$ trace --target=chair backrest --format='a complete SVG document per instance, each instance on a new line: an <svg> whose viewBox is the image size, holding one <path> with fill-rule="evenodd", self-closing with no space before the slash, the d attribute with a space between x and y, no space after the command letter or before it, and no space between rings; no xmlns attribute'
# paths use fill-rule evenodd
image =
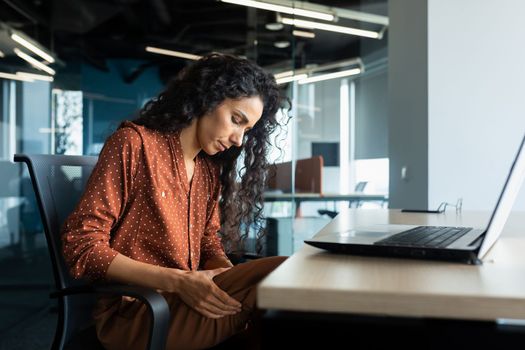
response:
<svg viewBox="0 0 525 350"><path fill-rule="evenodd" d="M86 283L82 281L74 280L70 275L63 258L60 231L61 226L69 214L73 211L83 192L88 179L97 161L98 157L86 156L48 155L33 155L17 154L14 158L15 162L23 162L27 164L35 193L44 229L50 256L52 260L53 270L57 290Z"/></svg>
<svg viewBox="0 0 525 350"><path fill-rule="evenodd" d="M93 324L92 311L96 298L96 294L61 295L60 291L76 286L87 285L86 281L73 279L70 275L62 254L62 244L60 234L61 225L74 209L84 191L85 186L97 161L98 157L84 156L50 155L33 155L17 154L14 158L15 162L23 162L27 164L29 171L46 238L49 253L52 263L56 291L58 296L59 319L57 325L53 348L62 349L78 334ZM97 348L90 345L91 349Z"/></svg>
<svg viewBox="0 0 525 350"><path fill-rule="evenodd" d="M324 162L322 156L314 156L314 157L303 159L297 159L295 166L295 191L299 193L322 193L322 186L323 166ZM291 192L291 180L292 162L271 164L270 176L267 185L269 190L280 190L286 193Z"/></svg>
<svg viewBox="0 0 525 350"><path fill-rule="evenodd" d="M17 162L23 162L27 164L32 182L44 229L52 264L56 287L56 291L52 295L58 298L58 322L52 349L87 349L91 350L102 349L102 345L98 342L92 316L93 306L97 298L97 294L91 291L91 285L86 281L73 279L70 275L62 255L61 226L77 204L83 192L98 158L89 156L41 155L30 155L18 154L13 158ZM147 349L161 349L165 348L169 317L169 309L163 297L147 290L128 290L125 295L135 296L147 303L153 316L153 320L150 326L150 336ZM113 289L108 287L107 291L121 293L115 284Z"/></svg>
<svg viewBox="0 0 525 350"><path fill-rule="evenodd" d="M367 184L367 181L361 181L356 184L354 191L358 193L363 192Z"/></svg>

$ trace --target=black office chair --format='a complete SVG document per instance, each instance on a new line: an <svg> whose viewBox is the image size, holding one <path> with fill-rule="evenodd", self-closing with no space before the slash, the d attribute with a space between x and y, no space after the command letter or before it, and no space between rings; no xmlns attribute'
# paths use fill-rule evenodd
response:
<svg viewBox="0 0 525 350"><path fill-rule="evenodd" d="M90 284L85 281L73 279L70 275L62 255L60 232L60 227L67 217L73 210L81 195L98 157L54 155L30 155L18 154L13 157L15 162L23 162L27 164L35 193L45 232L49 252L52 262L56 290L51 293L51 297L58 298L58 322L52 349L104 349L97 338L91 313L97 294L114 294L135 297L146 304L150 313L151 319L147 349L165 350L170 315L168 304L162 295L151 289L127 285L111 284Z"/></svg>
<svg viewBox="0 0 525 350"><path fill-rule="evenodd" d="M323 209L319 209L318 211L319 215L326 215L330 217L330 218L334 218L338 215L338 211L332 211ZM355 194L356 193L362 193L364 190L368 182L366 181L362 181L357 183L354 189ZM354 202L355 204L356 202L356 208L359 208L361 205L361 201L356 199L354 200L350 200L349 203L349 208L351 208Z"/></svg>

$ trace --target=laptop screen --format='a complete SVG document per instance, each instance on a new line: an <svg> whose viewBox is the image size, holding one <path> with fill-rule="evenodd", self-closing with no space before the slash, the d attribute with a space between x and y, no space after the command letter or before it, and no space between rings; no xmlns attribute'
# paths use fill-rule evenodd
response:
<svg viewBox="0 0 525 350"><path fill-rule="evenodd" d="M510 213L523 181L525 177L525 151L523 150L525 141L525 136L524 136L517 154L495 208L489 223L482 245L478 254L478 258L482 258L498 238L502 231L505 223Z"/></svg>

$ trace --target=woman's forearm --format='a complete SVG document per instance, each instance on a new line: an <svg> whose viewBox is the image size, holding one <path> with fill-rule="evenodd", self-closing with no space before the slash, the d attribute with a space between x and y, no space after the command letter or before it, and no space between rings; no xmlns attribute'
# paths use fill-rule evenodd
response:
<svg viewBox="0 0 525 350"><path fill-rule="evenodd" d="M162 290L173 291L177 289L180 278L184 272L181 270L167 268L134 260L121 254L118 254L111 263L107 271L106 276L108 280Z"/></svg>

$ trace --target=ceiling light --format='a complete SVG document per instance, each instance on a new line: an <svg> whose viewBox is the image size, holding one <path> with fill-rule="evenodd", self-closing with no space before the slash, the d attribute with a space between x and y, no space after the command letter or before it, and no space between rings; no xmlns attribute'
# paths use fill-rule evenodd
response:
<svg viewBox="0 0 525 350"><path fill-rule="evenodd" d="M274 42L274 46L277 48L286 48L290 46L290 42L286 40L280 40L282 41L278 41Z"/></svg>
<svg viewBox="0 0 525 350"><path fill-rule="evenodd" d="M171 56L188 59L193 60L197 60L201 58L202 56L186 53L178 51L163 49L160 48L147 46L145 49L146 51L159 54Z"/></svg>
<svg viewBox="0 0 525 350"><path fill-rule="evenodd" d="M272 31L277 31L282 30L284 26L282 23L277 22L274 22L270 23L266 23L265 26L266 29Z"/></svg>
<svg viewBox="0 0 525 350"><path fill-rule="evenodd" d="M54 63L55 59L49 54L31 42L29 38L24 38L21 34L13 33L11 35L11 39L12 39L18 43L50 63Z"/></svg>
<svg viewBox="0 0 525 350"><path fill-rule="evenodd" d="M305 68L308 73L311 74L315 72L334 70L337 69L337 70L355 66L356 65L361 69L361 73L365 71L365 68L361 58L357 57L356 58L346 59L320 65L310 65L310 67Z"/></svg>
<svg viewBox="0 0 525 350"><path fill-rule="evenodd" d="M292 70L288 71L286 71L274 74L274 77L277 79L282 78L293 75L294 73L294 71Z"/></svg>
<svg viewBox="0 0 525 350"><path fill-rule="evenodd" d="M347 34L360 36L377 39L381 39L382 35L377 32L359 29L328 24L311 21L299 20L300 19L286 18L284 17L280 19L282 23L302 28L314 29L318 29L336 32Z"/></svg>
<svg viewBox="0 0 525 350"><path fill-rule="evenodd" d="M387 27L389 24L389 18L386 16L373 14L341 8L333 8L338 18L344 18L364 22L378 24Z"/></svg>
<svg viewBox="0 0 525 350"><path fill-rule="evenodd" d="M282 83L297 80L302 84L311 82L324 80L362 73L365 69L363 62L358 56L357 58L346 59L321 65L308 65L303 68L298 68L279 72L273 75L278 83ZM327 74L313 76L313 74L338 69L336 70L343 69L346 68L345 70ZM352 69L347 69L350 67L355 67Z"/></svg>
<svg viewBox="0 0 525 350"><path fill-rule="evenodd" d="M298 75L293 75L285 77L280 78L276 78L276 82L278 85L290 82L292 81L305 79L309 76L306 74L296 74Z"/></svg>
<svg viewBox="0 0 525 350"><path fill-rule="evenodd" d="M331 21L335 20L335 15L332 13L328 13L310 10L295 7L291 6L280 5L266 2L259 1L243 0L219 0L223 2L266 10L295 15L313 18L322 20Z"/></svg>
<svg viewBox="0 0 525 350"><path fill-rule="evenodd" d="M298 81L299 84L305 84L315 82L332 79L344 77L354 75L361 73L361 69L359 68L354 68L347 70L333 73L329 73L316 76L309 77Z"/></svg>
<svg viewBox="0 0 525 350"><path fill-rule="evenodd" d="M17 72L16 75L17 76L23 77L36 80L40 80L44 81L53 82L54 80L55 79L51 76L36 74L24 72Z"/></svg>
<svg viewBox="0 0 525 350"><path fill-rule="evenodd" d="M40 62L34 58L25 53L19 49L15 47L14 51L18 56L25 60L29 63L34 67L47 73L53 75L55 75L56 71L51 68Z"/></svg>
<svg viewBox="0 0 525 350"><path fill-rule="evenodd" d="M6 79L17 80L22 81L33 82L34 80L30 78L16 75L14 74L2 72L0 72L0 79Z"/></svg>
<svg viewBox="0 0 525 350"><path fill-rule="evenodd" d="M295 36L309 38L315 38L315 33L306 31L297 30L293 30L292 33Z"/></svg>

